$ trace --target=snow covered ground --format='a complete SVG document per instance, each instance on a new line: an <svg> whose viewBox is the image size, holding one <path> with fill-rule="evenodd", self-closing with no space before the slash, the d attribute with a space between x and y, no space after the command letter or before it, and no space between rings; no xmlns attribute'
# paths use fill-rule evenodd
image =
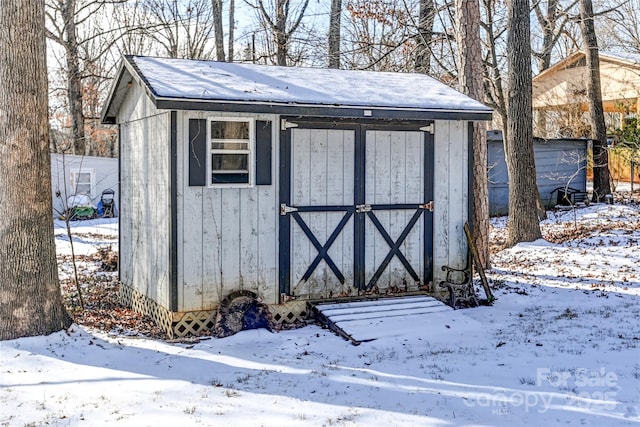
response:
<svg viewBox="0 0 640 427"><path fill-rule="evenodd" d="M433 321L357 347L318 326L274 333L263 330L245 331L226 339L207 339L191 343L175 343L104 332L75 325L68 331L46 336L0 342L0 426L82 425L139 426L333 426L461 426L578 425L613 426L640 425L640 212L637 206L600 205L552 215L543 225L546 240L516 246L493 255L493 270L489 273L497 300L494 306L435 313ZM74 223L78 254L91 255L97 247L117 243L115 220ZM69 245L58 223L56 231L59 253L68 253ZM497 241L504 235L504 219L495 219L492 234ZM64 276L70 271L66 262L61 268Z"/></svg>

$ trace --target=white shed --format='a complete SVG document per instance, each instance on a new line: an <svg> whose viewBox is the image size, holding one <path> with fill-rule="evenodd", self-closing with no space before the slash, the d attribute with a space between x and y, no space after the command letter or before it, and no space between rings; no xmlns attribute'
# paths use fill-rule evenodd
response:
<svg viewBox="0 0 640 427"><path fill-rule="evenodd" d="M471 121L490 119L492 110L425 75L269 66L133 56L123 59L103 112L102 121L119 125L121 193L120 224L120 277L124 302L151 316L170 334L180 336L212 327L217 307L224 298L236 290L249 290L270 305L275 321L287 322L305 316L307 300L402 292L431 291L443 274L441 266L464 267L468 253L462 226L470 215Z"/></svg>

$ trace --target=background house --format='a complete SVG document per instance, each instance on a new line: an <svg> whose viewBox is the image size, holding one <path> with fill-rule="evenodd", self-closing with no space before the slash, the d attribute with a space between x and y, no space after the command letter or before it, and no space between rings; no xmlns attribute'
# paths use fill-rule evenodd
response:
<svg viewBox="0 0 640 427"><path fill-rule="evenodd" d="M102 121L119 125L121 193L120 226L120 277L124 302L151 316L170 334L183 335L211 327L219 303L237 290L250 291L271 306L275 321L292 321L305 315L307 300L426 290L443 277L442 266L464 267L468 254L462 226L470 216L470 121L490 119L492 110L425 75L268 66L128 56L122 62L103 112Z"/></svg>
<svg viewBox="0 0 640 427"><path fill-rule="evenodd" d="M588 112L587 93L588 72L584 52L578 51L545 70L533 78L533 107L537 118L535 135L542 137L577 137L584 136L584 130L579 129L581 123L585 123L582 118L582 112ZM640 54L616 54L600 51L600 75L604 112L610 114L610 127L623 127L623 118L630 114L636 115L640 114Z"/></svg>
<svg viewBox="0 0 640 427"><path fill-rule="evenodd" d="M97 206L103 191L109 189L114 189L116 206L119 206L119 188L118 159L114 158L72 155L51 153L51 167L53 206L53 212L54 218L58 218L64 213L67 206L67 199L72 196L79 195L87 195L93 206Z"/></svg>

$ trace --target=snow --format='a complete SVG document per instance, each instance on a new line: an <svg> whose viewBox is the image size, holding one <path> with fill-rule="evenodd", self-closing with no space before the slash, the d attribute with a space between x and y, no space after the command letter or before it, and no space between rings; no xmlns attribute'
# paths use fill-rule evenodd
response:
<svg viewBox="0 0 640 427"><path fill-rule="evenodd" d="M0 426L65 426L88 425L144 426L167 425L192 426L376 426L461 426L570 425L617 426L640 424L640 211L637 206L597 205L553 214L543 224L545 237L556 243L539 241L500 251L492 256L493 270L488 273L497 300L493 306L436 312L420 325L413 321L376 324L383 332L378 339L355 346L328 331L312 325L300 329L271 333L264 330L245 331L226 339L206 339L178 343L109 333L74 325L70 330L42 336L0 342ZM85 252L117 240L116 221L91 220L72 224ZM69 250L59 224L55 228L59 253ZM492 220L494 237L504 233L505 219Z"/></svg>
<svg viewBox="0 0 640 427"><path fill-rule="evenodd" d="M220 101L335 106L341 106L404 109L402 108L445 111L475 111L489 114L491 109L424 74L325 69L315 68L269 66L251 64L135 56L130 58L157 98L172 98Z"/></svg>
<svg viewBox="0 0 640 427"><path fill-rule="evenodd" d="M74 246L74 251L76 255L91 255L95 253L99 247L104 247L111 246L116 249L118 241L117 237L118 227L118 218L99 218L95 219L69 222L72 228L72 238ZM56 239L57 251L58 255L71 255L71 245L66 228L66 224L64 220L54 220L54 234Z"/></svg>

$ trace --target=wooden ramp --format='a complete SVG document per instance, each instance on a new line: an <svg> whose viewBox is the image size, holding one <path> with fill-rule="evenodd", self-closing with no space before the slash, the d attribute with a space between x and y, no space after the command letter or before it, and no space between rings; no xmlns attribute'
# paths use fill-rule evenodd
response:
<svg viewBox="0 0 640 427"><path fill-rule="evenodd" d="M310 303L313 312L318 321L344 338L349 340L355 345L380 338L399 335L411 329L429 328L434 322L437 313L453 312L453 309L442 302L432 297L424 295L419 296L391 297L350 302L330 303Z"/></svg>

